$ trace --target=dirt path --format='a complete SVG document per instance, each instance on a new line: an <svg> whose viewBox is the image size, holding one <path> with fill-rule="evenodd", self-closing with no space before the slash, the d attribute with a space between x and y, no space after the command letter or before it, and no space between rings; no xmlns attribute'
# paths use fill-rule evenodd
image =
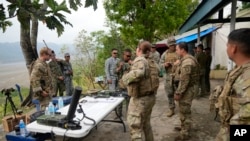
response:
<svg viewBox="0 0 250 141"><path fill-rule="evenodd" d="M179 125L179 118L177 113L173 117L169 118L166 115L168 107L167 103L167 99L162 81L158 91L156 103L153 109L152 117L151 118L151 122L154 134L155 141L174 141L174 139L179 133L173 130L176 125ZM195 99L193 102L192 109L193 125L191 133L192 139L191 137L190 141L213 141L218 131L219 127L219 123L213 120L215 114L209 112L209 103L208 96L203 98ZM89 135L81 140L86 141L129 141L130 139L129 132L124 133L123 130L122 125L114 123L102 123L98 125L98 130L94 129ZM220 84L224 81L218 80L211 80L212 84L212 89L216 85ZM113 118L115 115L111 115L107 118Z"/></svg>
<svg viewBox="0 0 250 141"><path fill-rule="evenodd" d="M209 96L193 100L192 111L193 125L191 133L192 139L191 137L190 141L213 141L218 131L219 127L219 123L213 120L215 114L209 112L209 102L208 97ZM156 103L153 109L151 120L155 141L174 141L174 139L178 134L178 132L173 130L176 125L179 125L179 119L177 114L170 118L169 119L166 115L168 107L167 104L167 98L164 89L163 83L162 81L158 90L157 98ZM87 137L81 139L79 140L86 141L129 141L130 137L129 132L127 126L127 132L123 132L123 128L121 124L104 122L101 122L97 127L97 129L93 129ZM223 81L219 80L211 80L211 88L219 84L222 84ZM111 113L106 119L115 119L114 113ZM64 139L61 137L57 137L55 140L60 141ZM2 137L0 137L0 140L5 139ZM125 122L126 124L126 118L124 118ZM124 116L125 114L125 108L124 111ZM0 133L3 130L1 129Z"/></svg>

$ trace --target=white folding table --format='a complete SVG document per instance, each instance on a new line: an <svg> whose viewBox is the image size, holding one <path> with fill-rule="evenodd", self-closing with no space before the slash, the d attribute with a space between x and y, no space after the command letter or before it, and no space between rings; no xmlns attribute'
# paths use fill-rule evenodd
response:
<svg viewBox="0 0 250 141"><path fill-rule="evenodd" d="M118 97L100 98L96 98L87 96L79 100L79 104L81 104L83 110L86 116L91 118L95 120L96 124L97 124L101 121L112 111L120 104L123 102L124 98L122 97ZM91 124L94 123L90 120L86 118L84 118L81 122L80 120L81 129L75 130L65 129L63 128L50 126L39 124L35 121L27 125L27 130L31 132L42 133L49 133L53 132L55 135L79 138L86 136L90 131L90 130L96 126L96 125ZM68 109L69 109L69 105L59 109L59 113L60 111L62 115L67 115ZM83 114L76 111L74 120L78 120L83 118ZM120 121L113 121L122 123L124 127L124 131L126 131L125 125L121 117L119 117ZM78 105L76 109L79 109Z"/></svg>

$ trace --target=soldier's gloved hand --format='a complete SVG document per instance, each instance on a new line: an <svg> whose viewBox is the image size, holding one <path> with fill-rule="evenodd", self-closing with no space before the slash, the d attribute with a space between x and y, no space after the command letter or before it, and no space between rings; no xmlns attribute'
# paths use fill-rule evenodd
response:
<svg viewBox="0 0 250 141"><path fill-rule="evenodd" d="M174 96L174 100L179 101L181 99L182 95L177 93L175 93Z"/></svg>
<svg viewBox="0 0 250 141"><path fill-rule="evenodd" d="M46 91L42 91L41 95L44 97L47 97L49 95Z"/></svg>

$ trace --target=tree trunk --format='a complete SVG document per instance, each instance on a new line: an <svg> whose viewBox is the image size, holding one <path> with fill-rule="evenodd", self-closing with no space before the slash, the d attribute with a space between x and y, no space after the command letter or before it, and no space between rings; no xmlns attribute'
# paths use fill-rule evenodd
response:
<svg viewBox="0 0 250 141"><path fill-rule="evenodd" d="M22 21L20 25L20 44L24 57L26 64L26 66L29 72L29 74L31 73L30 70L30 65L33 61L37 59L37 51L33 49L31 42L30 29L30 15L28 13L24 12L21 11L22 14L18 15L18 18L22 19ZM29 105L31 104L32 92L31 85L30 88L29 94L25 99L21 105L22 106ZM22 17L19 17L20 16Z"/></svg>

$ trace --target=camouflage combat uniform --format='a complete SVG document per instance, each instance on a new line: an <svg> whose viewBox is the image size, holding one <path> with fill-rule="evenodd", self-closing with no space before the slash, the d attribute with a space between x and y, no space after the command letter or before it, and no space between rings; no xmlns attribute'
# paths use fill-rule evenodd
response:
<svg viewBox="0 0 250 141"><path fill-rule="evenodd" d="M131 97L128 109L127 121L130 129L131 140L134 141L142 141L142 135L144 131L145 139L147 141L152 141L154 140L150 120L152 109L155 103L155 95L151 87L151 81L149 71L149 66L148 61L143 57L145 56L140 56L135 59L132 64L130 72L124 75L122 79L125 84L128 85L128 93Z"/></svg>
<svg viewBox="0 0 250 141"><path fill-rule="evenodd" d="M181 124L181 136L184 138L188 136L189 136L189 131L191 127L191 106L194 95L198 92L199 69L197 60L192 56L188 54L182 58L181 61L180 65L179 82L178 87L175 93L183 95L179 101L179 109Z"/></svg>
<svg viewBox="0 0 250 141"><path fill-rule="evenodd" d="M53 61L53 59L50 63L49 61L49 65L52 75L52 82L53 92L55 95L53 96L57 96L57 92L59 91L59 95L62 96L63 96L63 92L65 89L65 85L63 80L59 80L58 78L59 76L63 76L62 70L61 69L58 63L56 62L58 61Z"/></svg>
<svg viewBox="0 0 250 141"><path fill-rule="evenodd" d="M73 75L68 72L72 71L73 72L72 66L70 62L63 61L63 67L64 81L66 90L66 94L67 96L71 96L73 93L73 83L72 81Z"/></svg>
<svg viewBox="0 0 250 141"><path fill-rule="evenodd" d="M202 53L197 53L195 57L197 60L200 66L200 81L199 79L200 83L199 83L200 85L200 96L204 96L206 93L205 75L206 67L207 58L205 54L206 53L200 52Z"/></svg>
<svg viewBox="0 0 250 141"><path fill-rule="evenodd" d="M130 65L129 63L124 61L125 60L121 60L117 62L116 67L117 68L121 65L119 64L123 62L124 63L120 71L118 73L115 69L114 72L116 72L116 73L118 77L118 90L119 88L122 92L123 91L127 92L127 88L126 87L122 81L122 76L127 73L128 73L130 69ZM117 112L120 117L122 114L122 110L123 104L121 103L117 108ZM126 107L128 110L128 106L130 98L131 97L127 96L124 98L126 99L126 103L127 107Z"/></svg>
<svg viewBox="0 0 250 141"><path fill-rule="evenodd" d="M116 69L115 71L118 77L119 84L118 85L119 89L126 90L127 89L125 85L123 83L121 79L122 79L122 77L124 74L129 72L130 68L131 65L127 62L123 61L125 60L121 60L117 62L116 67L117 68L121 65L119 64L123 62L123 65L120 71L116 72Z"/></svg>
<svg viewBox="0 0 250 141"><path fill-rule="evenodd" d="M239 67L237 67L230 71L226 77L223 89L218 99L218 104L217 102L215 106L219 108L219 112L221 123L220 129L215 140L218 141L229 141L229 134L230 130L229 129L229 125L250 125L250 93L250 64L249 62Z"/></svg>
<svg viewBox="0 0 250 141"><path fill-rule="evenodd" d="M161 68L166 70L166 73L164 75L164 85L165 91L167 95L169 104L169 107L172 111L175 107L174 98L174 92L172 84L172 74L171 76L172 72L172 66L174 62L179 58L175 51L174 52L170 52L170 50L168 50L166 51L162 54L160 62L160 66ZM172 65L170 66L171 67L165 68L164 63L166 62L170 62Z"/></svg>
<svg viewBox="0 0 250 141"><path fill-rule="evenodd" d="M33 92L32 99L38 99L40 103L40 105L48 105L51 99L52 94L53 96L52 89L52 81L51 72L49 67L47 63L46 62L39 59L37 59L34 63L33 67L32 68L30 79L30 81L32 88ZM49 95L50 96L44 97L41 95L42 91L46 91Z"/></svg>
<svg viewBox="0 0 250 141"><path fill-rule="evenodd" d="M160 60L160 53L157 51L153 52L151 52L150 57L151 58L156 62L154 63L157 63L158 64Z"/></svg>

